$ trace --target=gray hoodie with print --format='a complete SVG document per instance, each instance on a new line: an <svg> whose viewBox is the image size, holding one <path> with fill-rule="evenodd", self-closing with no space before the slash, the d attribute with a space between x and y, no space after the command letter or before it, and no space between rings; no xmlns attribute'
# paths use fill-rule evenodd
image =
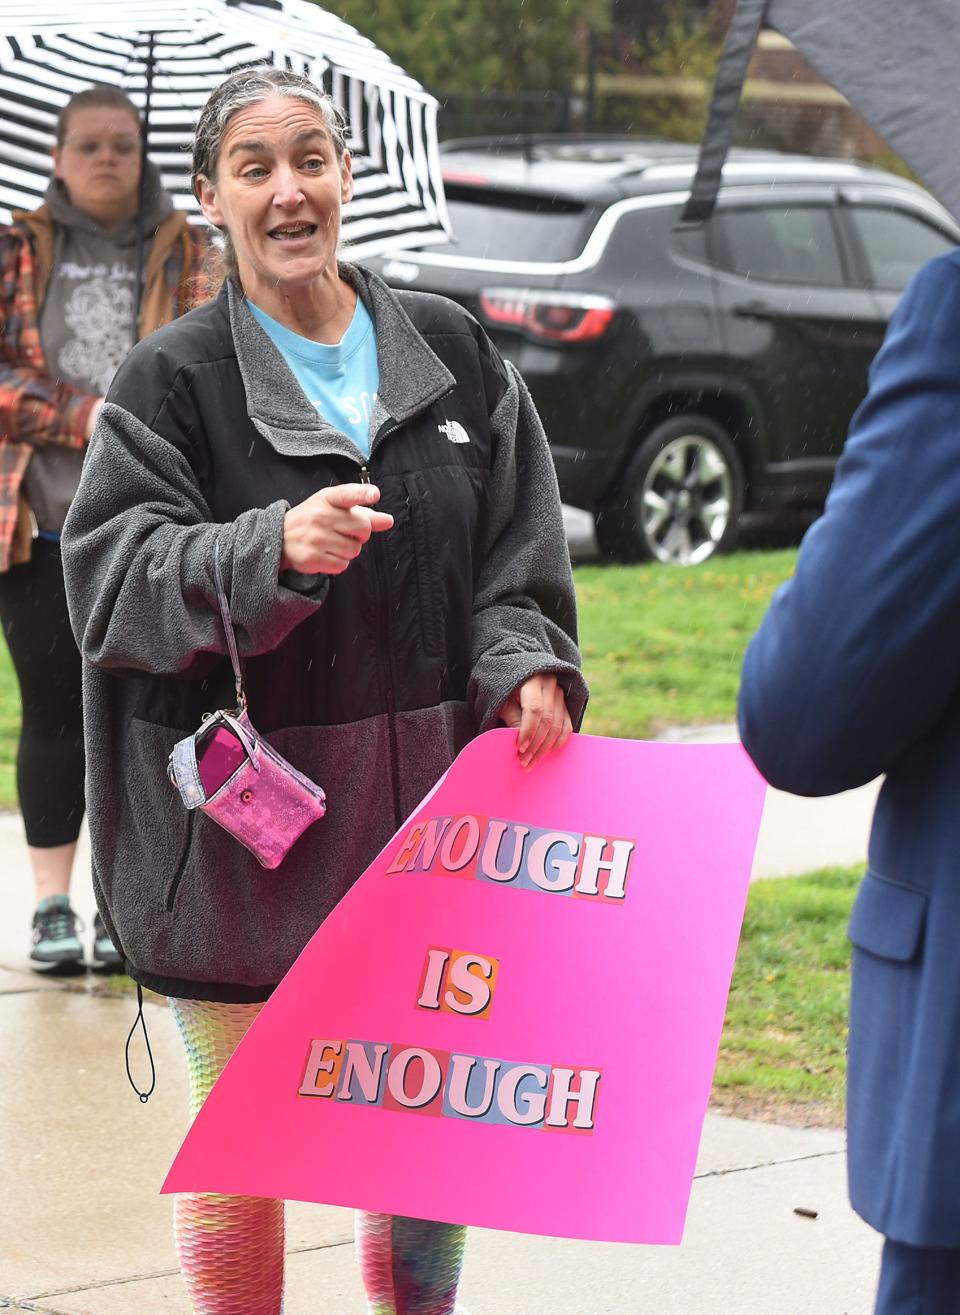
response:
<svg viewBox="0 0 960 1315"><path fill-rule="evenodd" d="M153 232L173 211L173 201L163 189L157 167L148 161L143 213L139 220L135 216L109 230L72 204L63 181L52 177L44 199L55 228L54 262L39 317L43 354L52 376L95 397L104 396L114 374L135 341L136 244L138 224L146 236L143 258L145 268ZM59 532L80 480L84 451L56 444L35 447L24 478L24 491L40 531Z"/></svg>

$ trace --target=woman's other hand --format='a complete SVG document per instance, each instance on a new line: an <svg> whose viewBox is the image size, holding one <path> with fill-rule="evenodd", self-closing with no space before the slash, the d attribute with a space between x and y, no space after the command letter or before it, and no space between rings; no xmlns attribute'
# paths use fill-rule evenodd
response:
<svg viewBox="0 0 960 1315"><path fill-rule="evenodd" d="M291 509L285 516L280 569L297 571L306 574L341 574L360 553L372 534L391 529L394 524L392 515L372 509L380 497L380 490L369 484L349 483L322 489Z"/></svg>
<svg viewBox="0 0 960 1315"><path fill-rule="evenodd" d="M522 767L529 768L552 749L561 747L568 739L573 730L564 692L553 673L540 673L530 678L518 687L500 709L500 719L510 728L519 727L518 742L518 753Z"/></svg>

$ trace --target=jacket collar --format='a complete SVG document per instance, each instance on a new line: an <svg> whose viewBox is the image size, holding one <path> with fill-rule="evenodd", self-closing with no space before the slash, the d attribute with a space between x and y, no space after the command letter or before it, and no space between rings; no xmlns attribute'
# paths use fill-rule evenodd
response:
<svg viewBox="0 0 960 1315"><path fill-rule="evenodd" d="M295 456L339 454L363 465L365 459L359 449L344 435L319 415L304 395L277 348L252 315L240 286L231 276L220 293L221 303L229 319L237 359L246 392L248 414L256 428L280 454ZM374 445L385 432L422 411L455 386L455 378L415 328L392 290L377 276L357 266L340 263L339 275L355 289L373 319L380 377L378 399L371 424Z"/></svg>

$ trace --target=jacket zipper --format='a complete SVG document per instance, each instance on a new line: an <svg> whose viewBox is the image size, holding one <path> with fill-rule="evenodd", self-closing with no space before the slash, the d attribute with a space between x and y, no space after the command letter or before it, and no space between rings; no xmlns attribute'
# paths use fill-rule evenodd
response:
<svg viewBox="0 0 960 1315"><path fill-rule="evenodd" d="M387 709L391 780L395 820L394 826L398 828L404 820L401 811L399 780L399 757L396 722L396 679L389 574L385 569L385 546L379 541L382 536L376 535L370 546L373 552L374 572L376 592L378 631L382 631L383 643L378 632L375 659L381 691ZM361 463L359 475L361 484L371 484L369 465Z"/></svg>

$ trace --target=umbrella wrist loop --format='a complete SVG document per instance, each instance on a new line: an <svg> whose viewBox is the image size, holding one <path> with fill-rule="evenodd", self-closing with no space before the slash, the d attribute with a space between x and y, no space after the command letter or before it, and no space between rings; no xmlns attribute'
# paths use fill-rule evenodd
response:
<svg viewBox="0 0 960 1315"><path fill-rule="evenodd" d="M698 166L689 197L679 220L679 225L698 225L708 220L714 209L721 182L723 168L732 142L737 110L751 57L769 5L769 0L739 0L726 40L716 76L707 125L700 151Z"/></svg>

